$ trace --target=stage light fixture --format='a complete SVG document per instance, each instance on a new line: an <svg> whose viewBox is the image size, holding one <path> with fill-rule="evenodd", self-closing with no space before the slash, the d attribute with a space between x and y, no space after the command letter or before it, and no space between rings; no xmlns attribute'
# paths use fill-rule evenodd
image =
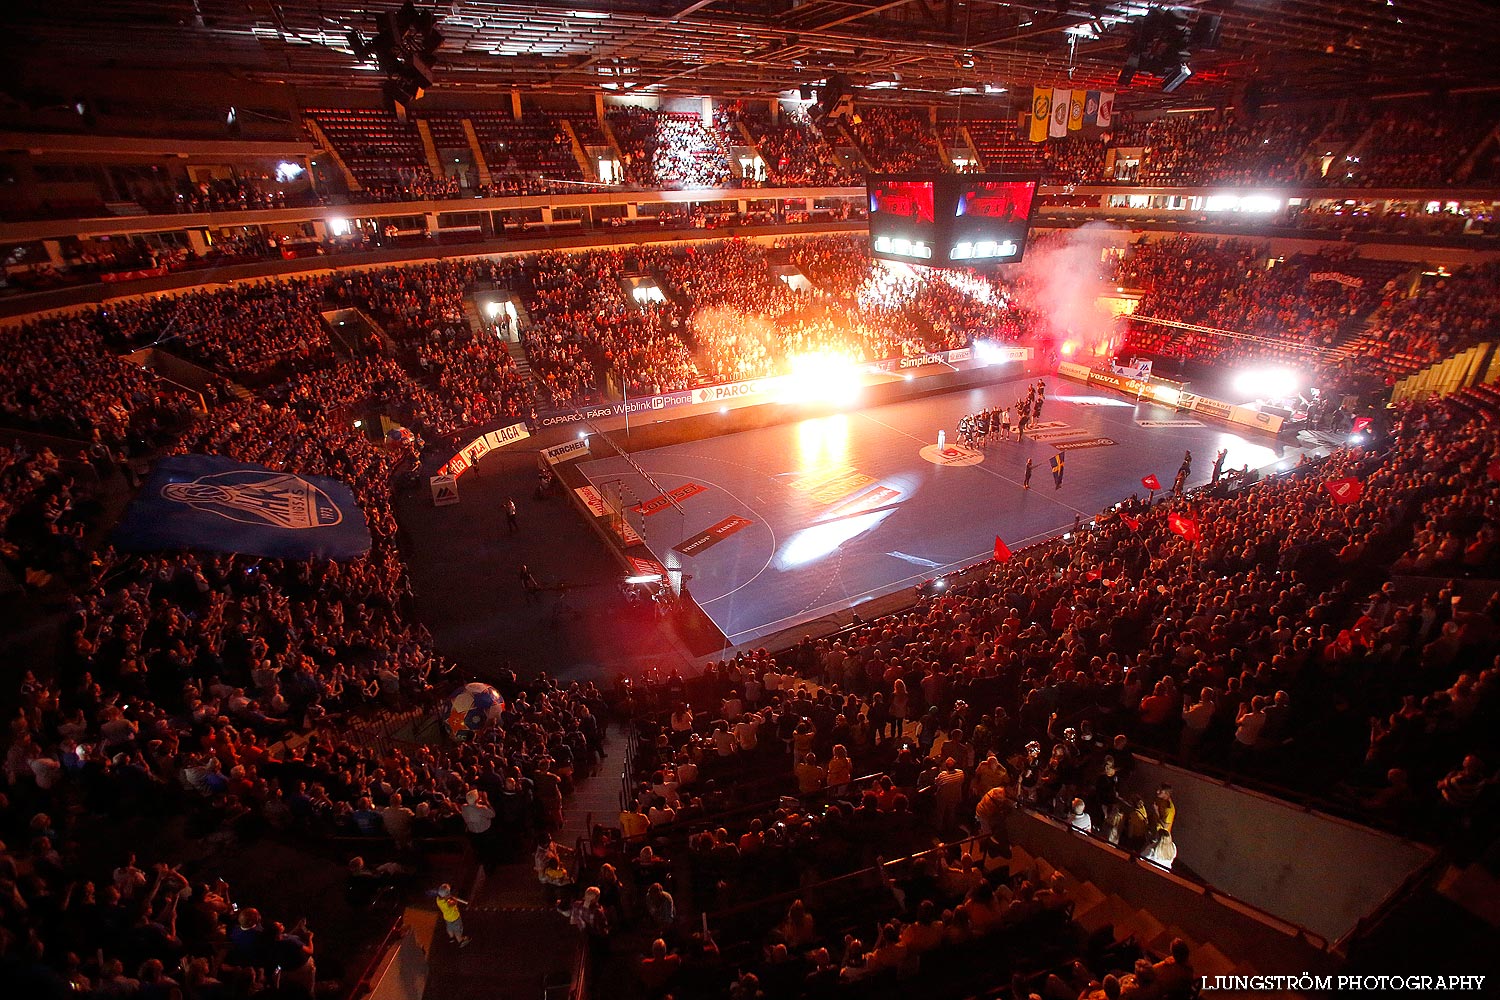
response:
<svg viewBox="0 0 1500 1000"><path fill-rule="evenodd" d="M1174 92L1193 75L1190 67L1192 32L1188 24L1188 13L1185 9L1167 8L1153 8L1141 19L1116 85L1128 86L1140 70L1161 77L1163 92Z"/></svg>

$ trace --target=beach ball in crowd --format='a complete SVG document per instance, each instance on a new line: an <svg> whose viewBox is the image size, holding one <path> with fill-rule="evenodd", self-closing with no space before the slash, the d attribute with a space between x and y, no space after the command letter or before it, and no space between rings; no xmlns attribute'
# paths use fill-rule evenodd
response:
<svg viewBox="0 0 1500 1000"><path fill-rule="evenodd" d="M475 733L499 722L505 706L503 696L488 684L476 682L465 685L451 696L445 723L450 735L456 740L465 741L471 738Z"/></svg>

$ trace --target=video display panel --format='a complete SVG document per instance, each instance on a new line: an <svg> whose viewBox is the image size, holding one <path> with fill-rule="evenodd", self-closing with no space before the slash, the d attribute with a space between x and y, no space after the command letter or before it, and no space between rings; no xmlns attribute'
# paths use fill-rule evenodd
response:
<svg viewBox="0 0 1500 1000"><path fill-rule="evenodd" d="M869 219L872 254L877 257L913 263L933 264L933 257L938 252L937 197L937 183L934 177L871 176L868 183Z"/></svg>
<svg viewBox="0 0 1500 1000"><path fill-rule="evenodd" d="M961 183L955 203L953 220L945 245L948 261L955 263L1001 262L1012 263L1022 259L1035 201L1037 184L1035 180L969 180L961 178Z"/></svg>
<svg viewBox="0 0 1500 1000"><path fill-rule="evenodd" d="M872 255L880 258L930 266L976 266L1019 262L1024 256L1026 240L1037 199L1037 178L994 174L913 174L909 175L874 175L868 180L869 222Z"/></svg>

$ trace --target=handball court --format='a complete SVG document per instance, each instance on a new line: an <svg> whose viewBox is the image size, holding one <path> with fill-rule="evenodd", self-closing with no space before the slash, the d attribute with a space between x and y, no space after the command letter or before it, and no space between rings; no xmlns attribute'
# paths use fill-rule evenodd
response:
<svg viewBox="0 0 1500 1000"><path fill-rule="evenodd" d="M1295 461L1307 447L1201 420L1157 404L1139 403L1050 376L1039 426L1024 442L991 440L984 450L955 448L959 418L987 407L1014 406L1029 382L1017 379L862 411L853 406L847 412L633 453L644 477L617 454L585 462L580 468L606 505L627 507L626 520L661 564L682 572L690 594L725 637L726 646L746 645L991 557L997 534L1014 550L1062 531L1143 489L1140 478L1151 473L1169 488L1187 448L1194 453L1189 487L1207 483L1216 451L1228 448L1225 469L1264 469ZM1065 456L1063 485L1055 489L1049 463L1061 447ZM1027 458L1034 462L1030 490L1021 488ZM938 430L945 429L948 448L937 451Z"/></svg>

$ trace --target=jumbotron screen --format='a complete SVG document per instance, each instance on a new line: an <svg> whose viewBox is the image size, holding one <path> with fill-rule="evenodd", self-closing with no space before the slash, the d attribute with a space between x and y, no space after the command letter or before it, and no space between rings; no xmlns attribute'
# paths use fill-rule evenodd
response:
<svg viewBox="0 0 1500 1000"><path fill-rule="evenodd" d="M1023 257L1036 200L1037 178L991 174L925 174L921 175L875 175L868 182L871 253L880 258L933 266L974 266L1019 262Z"/></svg>
<svg viewBox="0 0 1500 1000"><path fill-rule="evenodd" d="M947 246L949 262L966 264L993 261L1011 263L1022 260L1034 205L1037 184L1035 180L1015 180L962 178Z"/></svg>
<svg viewBox="0 0 1500 1000"><path fill-rule="evenodd" d="M936 181L931 177L908 177L874 176L868 181L869 221L873 255L879 257L910 262L931 263L937 248Z"/></svg>

